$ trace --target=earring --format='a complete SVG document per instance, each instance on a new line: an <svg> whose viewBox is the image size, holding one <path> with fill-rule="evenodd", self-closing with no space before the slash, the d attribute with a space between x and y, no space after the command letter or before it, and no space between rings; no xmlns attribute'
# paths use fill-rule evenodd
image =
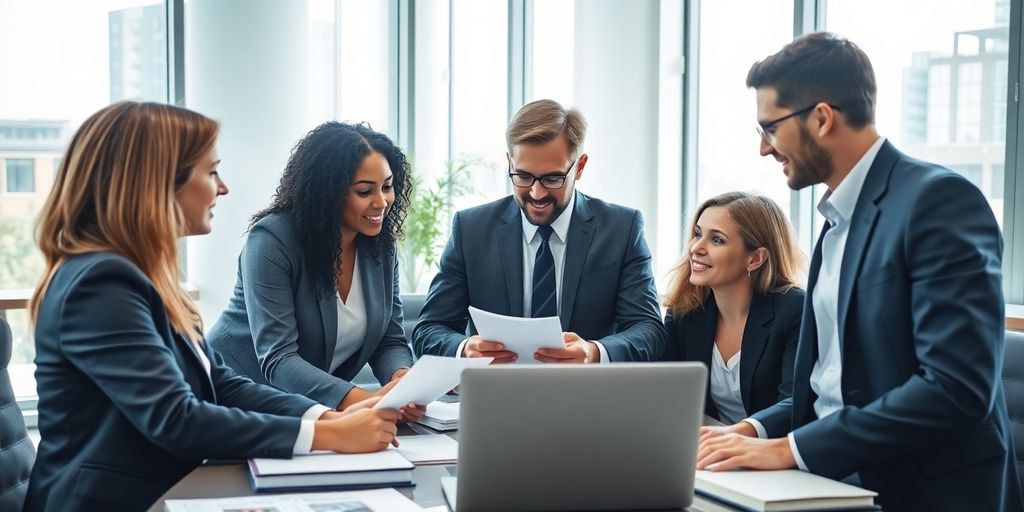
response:
<svg viewBox="0 0 1024 512"><path fill-rule="evenodd" d="M752 273L752 269L750 268L746 269L748 270L748 278L750 278Z"/></svg>

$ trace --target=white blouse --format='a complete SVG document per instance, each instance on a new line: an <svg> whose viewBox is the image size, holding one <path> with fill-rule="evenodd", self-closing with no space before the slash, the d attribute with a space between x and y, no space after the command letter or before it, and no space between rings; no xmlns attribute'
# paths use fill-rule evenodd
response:
<svg viewBox="0 0 1024 512"><path fill-rule="evenodd" d="M341 299L340 294L336 294L337 300L338 317L337 328L337 340L329 371L333 372L354 354L360 350L365 340L367 329L367 321L366 308L359 271L359 259L357 255L352 271L353 275L347 301Z"/></svg>
<svg viewBox="0 0 1024 512"><path fill-rule="evenodd" d="M710 376L710 394L719 414L719 420L727 425L736 423L748 417L743 404L740 383L740 368L741 350L733 355L728 362L725 361L716 344L714 344Z"/></svg>

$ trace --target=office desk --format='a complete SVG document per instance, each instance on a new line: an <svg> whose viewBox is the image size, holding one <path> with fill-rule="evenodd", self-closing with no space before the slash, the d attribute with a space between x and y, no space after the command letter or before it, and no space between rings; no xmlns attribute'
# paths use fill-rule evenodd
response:
<svg viewBox="0 0 1024 512"><path fill-rule="evenodd" d="M253 495L248 478L248 468L244 463L200 466L179 482L150 507L150 512L163 512L165 499L200 498L211 498ZM456 476L456 465L434 465L432 466L416 466L413 472L414 487L395 488L401 493L423 507L427 508L447 504L440 486L441 477ZM686 510L690 512L717 512L738 510L695 496L694 505ZM398 435L409 435L433 433L430 429L419 426L400 425ZM710 418L705 418L705 424L718 423ZM449 432L448 435L457 439L457 432Z"/></svg>

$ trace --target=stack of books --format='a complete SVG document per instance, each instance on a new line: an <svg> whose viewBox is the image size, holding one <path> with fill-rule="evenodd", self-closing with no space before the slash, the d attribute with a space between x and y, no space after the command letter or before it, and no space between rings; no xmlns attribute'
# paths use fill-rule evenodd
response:
<svg viewBox="0 0 1024 512"><path fill-rule="evenodd" d="M413 482L412 472L415 465L396 450L385 450L380 452L363 454L338 454L330 452L317 452L288 459L277 459L255 458L248 461L251 484L254 492L276 492L333 489L360 489L380 487L411 486Z"/></svg>
<svg viewBox="0 0 1024 512"><path fill-rule="evenodd" d="M444 431L457 430L459 423L459 402L449 403L434 401L428 404L424 416L417 423L439 431Z"/></svg>
<svg viewBox="0 0 1024 512"><path fill-rule="evenodd" d="M762 471L739 471L718 472L696 471L695 491L699 494L741 509L761 512L823 510L869 510L878 509L873 502L878 493L798 470Z"/></svg>

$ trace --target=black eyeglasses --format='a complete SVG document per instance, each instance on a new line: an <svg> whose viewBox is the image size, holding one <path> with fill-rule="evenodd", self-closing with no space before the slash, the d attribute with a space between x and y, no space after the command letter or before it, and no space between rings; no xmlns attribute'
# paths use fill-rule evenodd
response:
<svg viewBox="0 0 1024 512"><path fill-rule="evenodd" d="M756 127L758 133L764 142L771 144L774 142L775 135L773 131L772 131L775 126L784 121L811 111L819 104L815 102L815 104L803 109L791 113L773 120L758 124ZM840 107L831 104L827 104L833 109L839 111L843 111Z"/></svg>
<svg viewBox="0 0 1024 512"><path fill-rule="evenodd" d="M573 160L565 173L555 173L549 174L539 177L526 173L513 171L511 160L509 158L509 176L513 184L518 187L524 188L528 188L533 186L535 182L540 181L541 185L546 189L559 189L563 187L571 171L577 160Z"/></svg>

